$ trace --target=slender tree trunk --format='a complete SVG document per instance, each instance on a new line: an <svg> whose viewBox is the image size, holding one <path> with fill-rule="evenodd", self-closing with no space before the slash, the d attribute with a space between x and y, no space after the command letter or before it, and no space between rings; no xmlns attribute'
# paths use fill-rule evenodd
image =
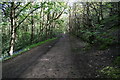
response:
<svg viewBox="0 0 120 80"><path fill-rule="evenodd" d="M110 9L109 17L110 15L111 17L114 13L113 8L113 2L110 2L111 6L109 9Z"/></svg>
<svg viewBox="0 0 120 80"><path fill-rule="evenodd" d="M119 21L120 19L120 0L118 3L118 11Z"/></svg>
<svg viewBox="0 0 120 80"><path fill-rule="evenodd" d="M85 26L85 18L86 20L85 15L85 5L83 5L83 12L82 21L84 28Z"/></svg>
<svg viewBox="0 0 120 80"><path fill-rule="evenodd" d="M86 8L87 7L86 11L87 15L87 26L92 29L93 28L92 23L92 21L90 13L90 3L89 2L85 3L87 4ZM98 17L99 17L99 16L98 15Z"/></svg>
<svg viewBox="0 0 120 80"><path fill-rule="evenodd" d="M45 27L47 26L44 24L45 22L45 16L44 12L45 8L44 7L42 12L43 20L42 18L43 23L42 27L43 30L42 33L43 38L45 35L44 34L46 30L47 29L43 29Z"/></svg>
<svg viewBox="0 0 120 80"><path fill-rule="evenodd" d="M71 33L72 29L71 31L72 28L71 25L71 8L70 6L69 13L69 31L67 32Z"/></svg>
<svg viewBox="0 0 120 80"><path fill-rule="evenodd" d="M50 33L51 25L50 18L51 20L50 16L51 16L49 11L48 17L49 15L48 24L49 24L48 27L48 34L47 34L50 39L51 34L50 36Z"/></svg>
<svg viewBox="0 0 120 80"><path fill-rule="evenodd" d="M43 25L41 22L41 19L39 23L40 27L39 25L39 33L40 37L39 35L39 41L41 37L41 32ZM42 18L43 8L41 8L40 12L40 20L41 18ZM42 7L42 3L41 1L41 5Z"/></svg>
<svg viewBox="0 0 120 80"><path fill-rule="evenodd" d="M100 3L100 10L101 20L105 19L103 17L103 5L101 1Z"/></svg>
<svg viewBox="0 0 120 80"><path fill-rule="evenodd" d="M11 2L11 12L10 16L11 22L11 37L10 46L9 55L13 55L14 47L16 36L16 25L15 12L15 8L14 10L15 5L14 2Z"/></svg>
<svg viewBox="0 0 120 80"><path fill-rule="evenodd" d="M100 13L97 13L97 18L99 25L100 23Z"/></svg>
<svg viewBox="0 0 120 80"><path fill-rule="evenodd" d="M32 11L31 16L31 35L30 42L33 43L33 39L34 31L34 15ZM35 3L30 3L33 5ZM31 6L30 9L32 8Z"/></svg>
<svg viewBox="0 0 120 80"><path fill-rule="evenodd" d="M74 24L75 30L75 34L77 34L77 26L78 28L77 23L77 18L76 7L76 3L74 3Z"/></svg>
<svg viewBox="0 0 120 80"><path fill-rule="evenodd" d="M32 23L31 30L31 40L30 38L31 44L33 42L33 38L34 30L34 21L33 14L32 12L31 21L31 25Z"/></svg>
<svg viewBox="0 0 120 80"><path fill-rule="evenodd" d="M47 39L49 35L49 31L50 25L48 25L50 23L49 19L50 21L50 12L48 12L47 17L47 25L45 27L46 27L46 33L45 31L46 35L45 34L46 38Z"/></svg>

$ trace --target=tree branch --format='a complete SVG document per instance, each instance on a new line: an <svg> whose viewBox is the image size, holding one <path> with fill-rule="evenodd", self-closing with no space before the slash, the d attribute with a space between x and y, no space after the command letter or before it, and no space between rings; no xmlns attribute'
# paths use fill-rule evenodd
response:
<svg viewBox="0 0 120 80"><path fill-rule="evenodd" d="M33 12L40 8L39 6L38 8L36 8L29 13L27 14L29 15L25 16L25 18L19 23L17 27L19 27L22 23L22 21L23 23L25 19Z"/></svg>
<svg viewBox="0 0 120 80"><path fill-rule="evenodd" d="M98 13L97 9L96 9L94 4L92 3L90 4L93 4L89 6L94 9L96 12L97 13ZM92 5L93 5L93 6L92 7Z"/></svg>
<svg viewBox="0 0 120 80"><path fill-rule="evenodd" d="M55 20L59 18L63 13L65 9L65 7L62 12L55 18L52 20Z"/></svg>
<svg viewBox="0 0 120 80"><path fill-rule="evenodd" d="M17 7L21 5L19 4L22 2L18 2L18 4L14 9L15 9L19 8Z"/></svg>
<svg viewBox="0 0 120 80"><path fill-rule="evenodd" d="M32 2L28 2L17 14L15 17L16 19L22 11Z"/></svg>

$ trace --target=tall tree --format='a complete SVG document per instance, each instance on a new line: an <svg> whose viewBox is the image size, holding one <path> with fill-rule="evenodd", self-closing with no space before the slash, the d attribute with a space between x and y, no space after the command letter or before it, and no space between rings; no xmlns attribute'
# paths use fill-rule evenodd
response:
<svg viewBox="0 0 120 80"><path fill-rule="evenodd" d="M15 11L15 3L13 2L11 2L11 11L10 15L11 23L11 37L10 46L9 55L13 55L14 46L16 37L16 24Z"/></svg>

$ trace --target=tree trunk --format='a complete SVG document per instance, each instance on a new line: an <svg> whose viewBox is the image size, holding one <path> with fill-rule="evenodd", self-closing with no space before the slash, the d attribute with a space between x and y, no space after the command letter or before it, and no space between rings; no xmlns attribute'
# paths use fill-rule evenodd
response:
<svg viewBox="0 0 120 80"><path fill-rule="evenodd" d="M111 17L114 13L113 8L113 2L110 2L111 6L109 9L110 9L109 17L110 15Z"/></svg>
<svg viewBox="0 0 120 80"><path fill-rule="evenodd" d="M34 31L33 33L34 29L34 21L33 14L32 12L31 21L31 25L32 23L31 30L31 39L30 40L32 44L33 42L33 37Z"/></svg>
<svg viewBox="0 0 120 80"><path fill-rule="evenodd" d="M70 26L71 23L70 19L71 21L71 14L69 9L69 25L68 32L71 32L71 24Z"/></svg>
<svg viewBox="0 0 120 80"><path fill-rule="evenodd" d="M100 10L101 20L105 19L103 17L103 5L101 1L100 3Z"/></svg>
<svg viewBox="0 0 120 80"><path fill-rule="evenodd" d="M15 13L15 8L14 10L15 5L14 2L11 2L11 12L10 16L11 22L11 37L10 46L9 55L13 55L14 47L16 36L16 26Z"/></svg>
<svg viewBox="0 0 120 80"><path fill-rule="evenodd" d="M47 25L45 26L46 28L46 33L45 31L46 36L45 34L47 40L49 36L49 31L50 25L48 25L50 22L50 12L48 12L47 17Z"/></svg>
<svg viewBox="0 0 120 80"><path fill-rule="evenodd" d="M39 25L39 41L41 37L41 31L43 26L43 22L42 24L41 19L39 23L40 27ZM40 14L40 20L41 18L42 18L43 8L40 9L40 13L39 16ZM41 1L41 5L42 7L42 2Z"/></svg>
<svg viewBox="0 0 120 80"><path fill-rule="evenodd" d="M118 3L117 11L118 9L117 13L119 20L120 18L120 0Z"/></svg>

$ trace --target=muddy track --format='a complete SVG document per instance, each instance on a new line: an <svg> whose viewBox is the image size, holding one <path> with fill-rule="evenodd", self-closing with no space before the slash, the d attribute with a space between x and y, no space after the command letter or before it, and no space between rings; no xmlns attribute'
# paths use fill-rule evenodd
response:
<svg viewBox="0 0 120 80"><path fill-rule="evenodd" d="M58 43L58 38L57 40L51 41L41 45L30 50L29 51L17 56L17 57L14 58L6 61L2 62L2 78L19 78L20 74L21 76L22 74L26 69L27 71L27 68L35 64L36 64L36 60L39 58L40 58L44 55L54 46L57 41Z"/></svg>
<svg viewBox="0 0 120 80"><path fill-rule="evenodd" d="M84 42L76 39L73 37L69 37L68 35L64 35L58 40L52 41L44 44L35 48L31 49L31 50L10 60L3 62L3 78L91 78L102 77L101 74L98 73L98 70L102 69L102 68L111 64L112 63L112 59L110 56L106 56L111 52L106 51L108 50L103 51L99 51L94 49L92 49L88 51L84 51L83 48L88 44Z"/></svg>

